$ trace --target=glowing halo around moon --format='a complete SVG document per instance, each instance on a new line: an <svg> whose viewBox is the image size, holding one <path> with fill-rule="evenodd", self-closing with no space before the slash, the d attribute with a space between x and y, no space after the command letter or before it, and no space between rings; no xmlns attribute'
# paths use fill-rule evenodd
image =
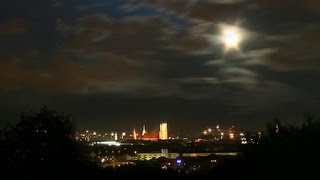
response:
<svg viewBox="0 0 320 180"><path fill-rule="evenodd" d="M224 43L226 50L235 49L239 49L239 45L242 39L242 35L239 28L238 28L234 26L223 26L221 31L222 31L221 37L221 41Z"/></svg>

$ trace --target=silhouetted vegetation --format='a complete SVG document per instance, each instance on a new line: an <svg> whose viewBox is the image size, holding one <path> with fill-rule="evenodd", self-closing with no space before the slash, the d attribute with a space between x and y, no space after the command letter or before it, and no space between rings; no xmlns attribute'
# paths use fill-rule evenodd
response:
<svg viewBox="0 0 320 180"><path fill-rule="evenodd" d="M1 144L0 161L3 172L2 176L13 178L32 179L62 179L66 177L79 177L90 174L98 170L97 168L89 163L79 151L79 145L75 142L73 137L74 133L74 129L70 121L70 115L59 114L55 111L50 110L46 107L43 107L39 113L30 112L26 113L21 113L20 121L16 125L12 125L7 127L1 131L1 135L0 146Z"/></svg>
<svg viewBox="0 0 320 180"><path fill-rule="evenodd" d="M320 122L313 117L308 117L305 123L300 126L288 125L284 126L278 121L276 121L267 125L267 130L258 143L245 146L242 156L225 164L213 170L212 174L222 177L234 178L239 177L251 179L280 179L280 177L286 178L296 178L301 177L304 179L317 179L319 176L319 172L317 171L320 158L319 150L320 140Z"/></svg>

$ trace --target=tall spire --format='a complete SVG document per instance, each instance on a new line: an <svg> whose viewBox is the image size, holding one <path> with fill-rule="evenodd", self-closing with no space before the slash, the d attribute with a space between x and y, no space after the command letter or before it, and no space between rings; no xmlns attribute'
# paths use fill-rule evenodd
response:
<svg viewBox="0 0 320 180"><path fill-rule="evenodd" d="M278 133L279 133L279 123L276 123L275 132Z"/></svg>
<svg viewBox="0 0 320 180"><path fill-rule="evenodd" d="M143 125L142 136L146 133L146 125Z"/></svg>

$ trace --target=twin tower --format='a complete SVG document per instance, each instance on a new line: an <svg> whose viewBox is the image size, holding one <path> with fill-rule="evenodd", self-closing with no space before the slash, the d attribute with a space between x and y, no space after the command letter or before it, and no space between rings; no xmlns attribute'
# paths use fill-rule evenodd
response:
<svg viewBox="0 0 320 180"><path fill-rule="evenodd" d="M167 123L166 122L162 122L160 123L159 138L161 140L167 140L168 138L168 132Z"/></svg>
<svg viewBox="0 0 320 180"><path fill-rule="evenodd" d="M160 125L159 133L155 132L148 132L146 131L146 127L144 124L143 127L141 137L142 138L138 138L140 139L145 140L152 140L150 141L159 140L167 140L168 138L168 126L166 122L161 122ZM133 131L133 137L134 139L138 139L136 132L135 133L135 128Z"/></svg>

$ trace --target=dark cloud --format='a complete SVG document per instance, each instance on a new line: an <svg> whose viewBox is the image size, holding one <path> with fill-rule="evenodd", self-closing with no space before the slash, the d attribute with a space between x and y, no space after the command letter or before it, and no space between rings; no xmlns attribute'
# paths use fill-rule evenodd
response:
<svg viewBox="0 0 320 180"><path fill-rule="evenodd" d="M105 86L106 86L113 81L121 81L122 78L126 78L136 76L144 71L139 67L131 66L120 61L121 58L114 56L105 56L103 61L96 66L85 66L75 63L63 56L57 56L54 62L46 67L35 63L26 63L17 57L10 56L0 58L0 72L1 76L0 85L1 90L8 91L18 89L22 90L25 89L48 92L66 92L81 93L98 91L102 89L109 90ZM108 58L114 58L111 60L105 60Z"/></svg>
<svg viewBox="0 0 320 180"><path fill-rule="evenodd" d="M319 5L320 5L319 1L315 0L307 0L303 1L297 0L285 0L281 1L273 0L262 0L257 3L261 8L267 8L275 12L280 14L278 15L287 16L289 15L285 13L301 12L300 13L315 15L320 15L319 12L320 12ZM250 1L248 2L252 3L255 1Z"/></svg>
<svg viewBox="0 0 320 180"><path fill-rule="evenodd" d="M8 21L1 24L0 22L0 36L8 36L20 34L25 32L28 31L29 27L29 23L25 20L21 19L12 19Z"/></svg>
<svg viewBox="0 0 320 180"><path fill-rule="evenodd" d="M188 16L192 18L201 19L211 21L220 21L222 20L227 22L229 21L233 21L237 18L239 14L244 1L205 1L199 0L191 1L179 0L175 1L165 0L145 0L145 2L154 4L167 9L174 12L180 13L186 16Z"/></svg>
<svg viewBox="0 0 320 180"><path fill-rule="evenodd" d="M317 50L319 45L320 38L320 31L318 27L317 29L307 30L302 32L295 37L285 42L280 42L283 44L276 51L267 55L261 62L262 64L275 70L282 71L308 70L318 70L320 67L319 56L320 58L320 52Z"/></svg>
<svg viewBox="0 0 320 180"><path fill-rule="evenodd" d="M66 38L66 49L88 53L94 53L109 52L116 54L124 55L131 58L140 59L149 58L158 55L159 51L168 50L177 54L191 54L205 48L210 47L210 42L205 35L196 34L208 29L196 26L190 29L183 29L175 26L160 17L150 17L146 18L142 17L132 17L119 20L115 20L104 15L92 15L79 18L76 24L68 26L59 20L57 23L57 28Z"/></svg>
<svg viewBox="0 0 320 180"><path fill-rule="evenodd" d="M72 31L70 35L70 40L68 39L70 44L70 48L73 49L91 53L110 52L120 54L126 54L127 56L151 53L155 50L160 47L162 43L160 38L163 34L161 31L167 26L158 18L142 19L138 19L135 21L128 20L118 21L113 21L104 16L95 15L91 16L80 18L75 26L70 28Z"/></svg>

